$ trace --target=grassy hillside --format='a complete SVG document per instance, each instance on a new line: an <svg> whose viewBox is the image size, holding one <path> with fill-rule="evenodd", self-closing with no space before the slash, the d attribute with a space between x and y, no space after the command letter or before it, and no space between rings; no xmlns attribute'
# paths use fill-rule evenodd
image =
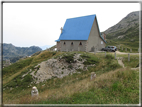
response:
<svg viewBox="0 0 142 107"><path fill-rule="evenodd" d="M107 43L108 41L107 45L112 45L117 46L118 49L120 44L120 48L119 51L124 52L126 47L127 49L127 50L129 53L131 48L133 52L138 52L139 44L139 30L137 26L136 28L132 28L128 29L125 33L123 31L122 34L125 35L123 38L118 38L118 36L114 37L112 37L113 34L121 36L118 34L122 33L120 31L116 32L114 32L110 34L107 35ZM123 51L122 49L123 46Z"/></svg>
<svg viewBox="0 0 142 107"><path fill-rule="evenodd" d="M95 54L83 52L67 52L66 55L65 54L65 52L56 52L44 51L36 55L32 56L32 57L21 60L3 69L3 100L4 104L128 104L138 104L139 102L139 72L130 69L131 65L127 60L124 60L124 63L128 64L128 68L121 68L121 67L118 63L118 61L114 59L114 57L111 53L107 53L107 55L105 58L104 54L99 53ZM77 70L81 73L75 73L62 78L53 78L38 84L34 84L34 82L30 87L29 83L33 81L31 77L31 75L27 75L23 80L21 76L29 71L29 69L34 69L34 68L37 64L50 58L56 58L60 56L60 55L65 55L64 58L68 61L69 56L75 53L80 53L82 57L83 58L87 60L83 63L87 65L85 66L96 63L94 64L97 66L90 66L87 71L79 69ZM32 98L30 93L32 88L34 85L38 87L39 93L39 97L37 98ZM91 72L95 72L97 76L94 80L90 80L90 74ZM138 62L138 59L134 59L132 60Z"/></svg>
<svg viewBox="0 0 142 107"><path fill-rule="evenodd" d="M118 45L116 46L120 45L122 49L122 46L124 48L133 49L134 53L135 52L137 51L138 53L139 43L139 32L138 28L135 28L131 29L128 31L122 34L125 35L123 38L119 39L115 37L111 37L112 34L111 34L106 35L108 36L107 38L108 44L106 45ZM116 34L117 34L117 32L113 32ZM109 38L109 35L111 36ZM112 39L108 39L110 38L111 38ZM119 31L118 33L120 33Z"/></svg>

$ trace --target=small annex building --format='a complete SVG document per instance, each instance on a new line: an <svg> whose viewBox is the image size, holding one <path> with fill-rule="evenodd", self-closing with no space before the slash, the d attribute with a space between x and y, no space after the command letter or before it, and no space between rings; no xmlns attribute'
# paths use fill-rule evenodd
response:
<svg viewBox="0 0 142 107"><path fill-rule="evenodd" d="M101 36L99 29L98 23L97 20L96 15L89 15L87 16L72 18L67 19L65 23L63 28L61 28L61 32L60 36L58 40L56 40L57 44L57 50L60 51L79 51L94 52L96 50L98 51L105 47L106 43L105 39Z"/></svg>

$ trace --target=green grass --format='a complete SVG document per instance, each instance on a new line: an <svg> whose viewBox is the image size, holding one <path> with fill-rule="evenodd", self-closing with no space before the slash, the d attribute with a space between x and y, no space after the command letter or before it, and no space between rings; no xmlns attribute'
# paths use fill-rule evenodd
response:
<svg viewBox="0 0 142 107"><path fill-rule="evenodd" d="M135 55L130 55L130 61L128 61L128 56L124 57L122 61L123 61L124 65L127 67L136 68L138 66L139 62L139 57Z"/></svg>
<svg viewBox="0 0 142 107"><path fill-rule="evenodd" d="M21 84L20 87L22 86L23 81L21 81L22 77L22 75L29 71L30 69L34 70L34 68L37 64L50 58L56 55L56 52L53 52L45 51L41 53L32 57L21 60L17 61L19 62L13 63L13 64L9 66L4 68L3 71L3 83L4 87L8 87L13 86L13 87L18 86L20 86L16 84L18 83L19 84ZM26 88L27 88L27 84L23 86L25 87ZM61 54L59 51L57 55ZM29 83L28 86L30 83L29 81ZM12 85L9 85L10 84Z"/></svg>
<svg viewBox="0 0 142 107"><path fill-rule="evenodd" d="M30 58L24 59L12 64L13 65L11 65L7 67L3 68L3 76L8 75L6 74L10 74L10 75L15 73L22 69L23 68L31 64L31 63L33 59L32 57Z"/></svg>
<svg viewBox="0 0 142 107"><path fill-rule="evenodd" d="M19 75L15 76L12 80L5 84L4 84L3 88L5 88L5 90L3 90L3 100L5 104L39 104L88 104L86 103L93 104L117 104L130 103L134 104L139 102L138 98L139 94L138 83L139 78L138 77L138 72L130 70L131 69L122 69L120 65L118 64L117 60L115 60L113 55L107 53L106 57L103 55L97 53L95 55L91 53L79 52L66 52L68 53L60 52L54 53L45 51L44 53L40 53L40 54L32 57L33 59L28 67L23 70ZM95 66L92 66L88 67L88 70L84 70L80 69L76 70L81 73L75 73L62 78L53 78L38 84L32 84L32 86L29 86L29 84L32 80L31 76L28 74L21 82L21 79L22 75L29 71L29 69L31 69L39 63L53 57L56 58L61 56L65 56L64 59L70 62L68 59L72 58L75 53L80 53L81 55L82 53L81 58L86 59L87 63L87 65L90 64L95 64ZM30 94L31 88L35 85L38 89L40 98L36 100L31 99ZM95 72L97 76L96 80L90 81L90 74L91 72ZM8 89L13 88L12 91Z"/></svg>
<svg viewBox="0 0 142 107"><path fill-rule="evenodd" d="M84 59L86 59L86 62L85 60L83 64L85 65L98 64L99 60L98 62L98 58L90 55L86 55L84 54L80 56Z"/></svg>
<svg viewBox="0 0 142 107"><path fill-rule="evenodd" d="M70 96L63 97L59 99L55 99L57 98L53 95L53 97L44 101L35 102L33 103L40 104L138 104L139 102L139 85L138 87L139 79L138 72L130 70L124 70L122 71L118 71L112 75L111 74L112 78L113 79L109 79L109 77L104 79L102 78L91 83L92 87L90 88L86 91L81 92L77 92Z"/></svg>
<svg viewBox="0 0 142 107"><path fill-rule="evenodd" d="M135 68L138 67L139 63L139 55L137 54L138 55L130 54L130 61L128 61L128 54L120 55L122 54L118 55L120 54L117 54L117 57L122 57L122 62L124 63L125 67Z"/></svg>

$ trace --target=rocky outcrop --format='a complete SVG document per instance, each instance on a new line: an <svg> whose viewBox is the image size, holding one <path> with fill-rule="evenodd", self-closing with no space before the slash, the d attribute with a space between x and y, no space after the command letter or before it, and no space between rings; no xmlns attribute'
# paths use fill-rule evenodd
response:
<svg viewBox="0 0 142 107"><path fill-rule="evenodd" d="M87 60L85 59L84 59L81 57L79 56L82 54L74 54L73 57L73 62L69 62L69 64L64 57L66 55L58 56L60 57L50 59L46 61L42 62L33 68L36 68L30 73L32 76L35 82L35 83L39 83L47 80L53 78L63 78L63 77L68 75L70 74L72 75L74 73L81 73L76 71L78 70L76 69L80 69L87 70L87 67L90 66L95 66L95 64L91 65L84 65L83 62Z"/></svg>

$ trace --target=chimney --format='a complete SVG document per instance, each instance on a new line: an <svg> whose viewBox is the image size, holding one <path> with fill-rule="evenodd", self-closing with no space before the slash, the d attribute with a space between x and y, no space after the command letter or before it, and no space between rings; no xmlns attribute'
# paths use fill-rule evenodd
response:
<svg viewBox="0 0 142 107"><path fill-rule="evenodd" d="M63 28L61 27L60 29L62 34Z"/></svg>

